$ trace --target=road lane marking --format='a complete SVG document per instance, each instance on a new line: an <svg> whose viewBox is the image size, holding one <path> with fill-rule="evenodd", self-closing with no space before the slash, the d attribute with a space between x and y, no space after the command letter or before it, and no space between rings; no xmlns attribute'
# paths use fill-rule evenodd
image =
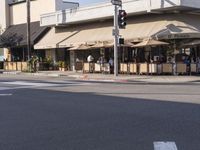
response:
<svg viewBox="0 0 200 150"><path fill-rule="evenodd" d="M3 91L4 90L8 90L12 88L4 87L0 87L0 92L2 90Z"/></svg>
<svg viewBox="0 0 200 150"><path fill-rule="evenodd" d="M159 141L161 142L154 142L154 150L178 150L176 145L175 142L163 142Z"/></svg>
<svg viewBox="0 0 200 150"><path fill-rule="evenodd" d="M14 85L27 86L55 86L55 84L46 83L42 83L30 82L16 81L12 82L1 82L1 83L9 85Z"/></svg>
<svg viewBox="0 0 200 150"><path fill-rule="evenodd" d="M88 85L91 83L87 84L89 83L74 82L70 82L70 81L62 83L63 84L55 83L46 83L36 82L20 81L8 81L6 82L0 82L0 83L6 85L15 86L17 87L0 87L0 91L10 90L19 89L28 89L33 88L48 87L55 87L59 86L57 87L70 86L79 86ZM0 96L12 96L9 94L1 94Z"/></svg>
<svg viewBox="0 0 200 150"><path fill-rule="evenodd" d="M57 87L72 86L81 86L90 85L94 85L91 83L75 82L63 82L62 84L56 83L43 83L35 82L19 81L15 81L11 82L0 82L1 83L7 85L11 85L20 86L22 87L14 87L9 89L19 89L30 88L45 87Z"/></svg>
<svg viewBox="0 0 200 150"><path fill-rule="evenodd" d="M0 94L0 96L12 96L14 94Z"/></svg>

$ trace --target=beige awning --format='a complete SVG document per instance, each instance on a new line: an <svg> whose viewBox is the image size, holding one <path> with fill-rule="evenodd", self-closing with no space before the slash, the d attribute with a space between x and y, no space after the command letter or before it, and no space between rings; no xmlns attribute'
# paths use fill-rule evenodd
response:
<svg viewBox="0 0 200 150"><path fill-rule="evenodd" d="M142 42L135 45L132 47L140 47L153 46L166 45L170 44L165 42L155 40L153 39L147 39L143 41Z"/></svg>
<svg viewBox="0 0 200 150"><path fill-rule="evenodd" d="M34 49L46 49L59 48L59 43L67 39L68 37L73 36L74 33L75 35L75 31L68 31L65 29L64 28L60 29L55 29L53 26L52 28L38 43L34 45ZM67 47L71 47L70 45Z"/></svg>
<svg viewBox="0 0 200 150"><path fill-rule="evenodd" d="M200 25L199 27L200 21L199 16L195 15L179 14L172 14L174 15L166 14L167 15L162 14L162 15L149 16L139 17L132 18L132 19L128 21L128 24L125 30L121 30L120 32L123 38L124 37L126 40L138 42L136 41L142 41L143 39L154 38L159 40L166 39L175 39L196 38L200 38Z"/></svg>
<svg viewBox="0 0 200 150"><path fill-rule="evenodd" d="M112 30L113 27L112 27L110 23L104 22L100 23L96 23L90 24L83 26L77 26L75 29L77 33L78 34L76 34L60 43L59 42L59 47L66 47L71 44L75 45L80 44L93 43L97 43L99 41L113 41Z"/></svg>
<svg viewBox="0 0 200 150"><path fill-rule="evenodd" d="M152 38L157 40L170 39L198 38L200 38L200 21L199 16L195 15L183 14L164 14L160 15L156 14L157 15L132 17L126 22L128 23L125 29L120 30L120 34L125 40L125 42L140 42L146 39ZM101 42L107 41L112 43L114 38L112 34L113 28L113 22L108 20L104 21L93 23L82 24L76 25L70 25L64 28L56 29L53 28L44 38L35 45L35 49L59 48L63 48L70 47L73 45L87 44L91 46L97 45L95 46L98 48L105 45L103 44L95 44Z"/></svg>
<svg viewBox="0 0 200 150"><path fill-rule="evenodd" d="M91 47L87 45L83 44L79 44L81 45L74 46L68 49L69 50L71 51L76 50L86 50L91 49Z"/></svg>

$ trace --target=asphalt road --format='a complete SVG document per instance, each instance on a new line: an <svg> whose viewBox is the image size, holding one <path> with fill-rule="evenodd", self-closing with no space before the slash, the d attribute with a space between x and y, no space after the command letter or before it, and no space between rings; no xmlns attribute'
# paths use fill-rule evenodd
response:
<svg viewBox="0 0 200 150"><path fill-rule="evenodd" d="M198 150L200 146L200 85L196 84L192 85L174 85L126 84L106 83L84 82L64 79L50 78L40 78L28 77L30 78L0 77L0 150L155 150L153 142L166 141L174 142L178 150ZM163 149L162 150L175 150L177 149Z"/></svg>

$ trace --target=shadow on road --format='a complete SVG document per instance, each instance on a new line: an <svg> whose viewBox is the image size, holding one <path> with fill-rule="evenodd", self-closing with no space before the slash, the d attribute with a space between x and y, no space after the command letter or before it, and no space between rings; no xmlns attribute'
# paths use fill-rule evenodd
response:
<svg viewBox="0 0 200 150"><path fill-rule="evenodd" d="M200 137L200 105L171 102L167 102L133 98L127 98L99 95L92 93L75 93L51 91L47 90L23 89L13 91L13 96L6 97L0 100L0 149L13 150L88 150L153 150L153 141L175 141L179 150L196 150L200 145L199 141Z"/></svg>

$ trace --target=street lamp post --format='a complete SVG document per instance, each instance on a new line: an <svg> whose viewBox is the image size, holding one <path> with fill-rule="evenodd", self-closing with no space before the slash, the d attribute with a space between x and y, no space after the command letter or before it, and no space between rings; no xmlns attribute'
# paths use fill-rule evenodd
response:
<svg viewBox="0 0 200 150"><path fill-rule="evenodd" d="M28 60L30 60L31 45L30 29L30 0L26 0L27 10L27 50Z"/></svg>

